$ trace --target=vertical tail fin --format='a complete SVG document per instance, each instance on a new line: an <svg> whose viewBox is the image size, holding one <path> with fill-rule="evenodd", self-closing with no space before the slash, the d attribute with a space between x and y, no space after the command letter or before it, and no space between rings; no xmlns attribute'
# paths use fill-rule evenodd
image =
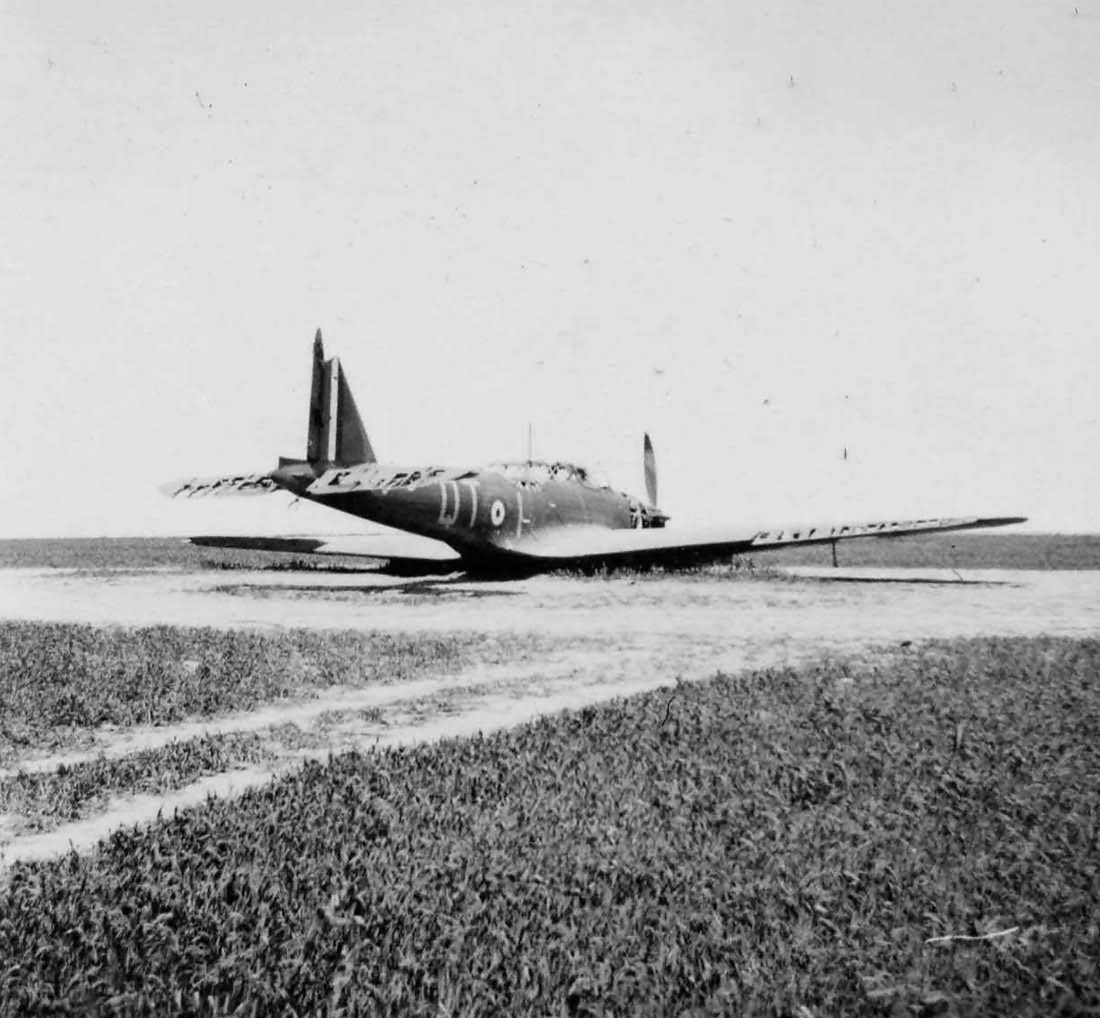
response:
<svg viewBox="0 0 1100 1018"><path fill-rule="evenodd" d="M325 359L321 332L319 328L314 341L307 444L307 460L312 463L320 462L341 465L375 462L376 458L338 358Z"/></svg>
<svg viewBox="0 0 1100 1018"><path fill-rule="evenodd" d="M321 461L327 445L325 438L325 408L329 402L325 399L325 372L323 344L321 330L318 328L313 346L312 376L310 397L307 444L307 460L312 463Z"/></svg>

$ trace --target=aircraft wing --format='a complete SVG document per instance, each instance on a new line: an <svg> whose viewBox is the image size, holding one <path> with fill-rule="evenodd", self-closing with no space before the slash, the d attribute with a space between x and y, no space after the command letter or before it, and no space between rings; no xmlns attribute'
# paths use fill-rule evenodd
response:
<svg viewBox="0 0 1100 1018"><path fill-rule="evenodd" d="M268 473L255 473L203 478L188 478L170 482L159 486L162 492L170 497L188 497L260 495L280 490Z"/></svg>
<svg viewBox="0 0 1100 1018"><path fill-rule="evenodd" d="M611 530L597 527L563 528L548 534L535 534L510 549L514 555L542 569L591 565L620 565L677 567L714 561L737 554L792 545L819 544L864 537L891 537L999 526L1023 522L1025 517L979 517L975 516L842 524L807 524L765 529L749 527L714 527L679 531L673 528Z"/></svg>
<svg viewBox="0 0 1100 1018"><path fill-rule="evenodd" d="M460 554L443 542L409 533L389 532L376 534L284 537L223 536L196 536L189 539L192 544L203 547L267 551L328 556L348 556L384 561L384 565L370 567L370 571L405 576L448 574L460 568Z"/></svg>

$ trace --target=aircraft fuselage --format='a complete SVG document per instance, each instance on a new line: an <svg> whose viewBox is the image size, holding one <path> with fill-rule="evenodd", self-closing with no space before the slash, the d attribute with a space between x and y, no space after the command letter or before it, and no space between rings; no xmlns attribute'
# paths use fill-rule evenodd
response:
<svg viewBox="0 0 1100 1018"><path fill-rule="evenodd" d="M584 469L572 465L531 462L509 463L474 469L431 467L407 467L375 463L344 467L291 462L271 474L276 483L299 496L369 521L441 540L469 558L489 558L560 527L586 525L614 529L663 526L667 516L641 500L592 480Z"/></svg>

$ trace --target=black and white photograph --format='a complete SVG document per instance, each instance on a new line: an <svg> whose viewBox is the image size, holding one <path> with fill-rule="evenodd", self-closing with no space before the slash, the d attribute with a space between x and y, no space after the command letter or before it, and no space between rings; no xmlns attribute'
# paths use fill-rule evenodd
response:
<svg viewBox="0 0 1100 1018"><path fill-rule="evenodd" d="M0 1016L705 1016L942 1018L1100 1015L1100 0L499 2L169 3L0 1L0 426L6 457L0 491Z"/></svg>

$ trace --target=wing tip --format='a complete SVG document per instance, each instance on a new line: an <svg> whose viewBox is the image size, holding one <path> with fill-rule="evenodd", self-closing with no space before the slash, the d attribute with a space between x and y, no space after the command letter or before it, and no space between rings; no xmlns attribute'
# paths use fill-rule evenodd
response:
<svg viewBox="0 0 1100 1018"><path fill-rule="evenodd" d="M1024 516L1004 516L1000 517L981 517L976 519L974 526L979 527L999 527L1023 523L1028 521L1028 517Z"/></svg>

